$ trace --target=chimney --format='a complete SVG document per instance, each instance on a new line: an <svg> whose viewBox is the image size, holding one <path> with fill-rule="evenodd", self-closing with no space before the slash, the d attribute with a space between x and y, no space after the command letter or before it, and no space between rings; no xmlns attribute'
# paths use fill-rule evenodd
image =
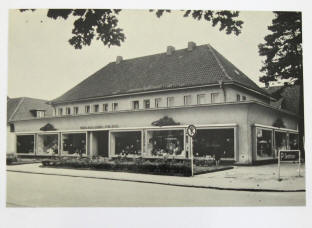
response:
<svg viewBox="0 0 312 228"><path fill-rule="evenodd" d="M123 60L122 56L117 56L116 59L116 64L118 64Z"/></svg>
<svg viewBox="0 0 312 228"><path fill-rule="evenodd" d="M172 55L175 50L176 49L172 46L167 46L167 50L166 54L168 55Z"/></svg>
<svg viewBox="0 0 312 228"><path fill-rule="evenodd" d="M188 45L187 50L190 51L194 50L196 46L196 43L192 41L191 41L187 43L189 44Z"/></svg>

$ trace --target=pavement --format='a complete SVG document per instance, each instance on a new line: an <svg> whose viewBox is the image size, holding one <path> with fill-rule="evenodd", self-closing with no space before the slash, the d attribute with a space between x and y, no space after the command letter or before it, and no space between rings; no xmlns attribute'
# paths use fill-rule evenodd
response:
<svg viewBox="0 0 312 228"><path fill-rule="evenodd" d="M236 166L232 169L223 171L216 172L197 175L193 177L183 177L143 174L105 171L87 170L56 168L41 167L41 164L37 163L33 164L13 165L7 166L7 171L13 172L30 173L49 175L65 176L91 178L99 179L114 180L158 184L176 186L200 188L205 188L225 190L250 191L284 192L305 192L305 166L302 164L300 171L301 177L298 176L298 165L290 163L281 163L281 181L278 181L277 172L277 164L264 165L258 166Z"/></svg>

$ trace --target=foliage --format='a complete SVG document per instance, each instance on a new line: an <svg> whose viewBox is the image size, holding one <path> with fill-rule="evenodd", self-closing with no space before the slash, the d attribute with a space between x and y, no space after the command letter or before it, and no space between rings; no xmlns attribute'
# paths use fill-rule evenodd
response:
<svg viewBox="0 0 312 228"><path fill-rule="evenodd" d="M259 45L259 52L260 56L264 56L265 58L264 64L260 71L265 74L260 79L260 81L266 83L266 82L275 81L282 79L287 79L289 84L300 84L302 77L302 29L301 12L274 12L275 16L271 24L268 28L272 33L271 33L265 37L265 43Z"/></svg>
<svg viewBox="0 0 312 228"><path fill-rule="evenodd" d="M135 158L125 157L117 157L109 159L107 158L77 158L66 158L43 160L41 164L45 167L51 167L74 168L84 168L102 170L117 171L121 171L143 173L157 174L166 175L189 176L191 175L190 164L190 159L181 159L177 160L175 159L153 158L145 158L139 157Z"/></svg>
<svg viewBox="0 0 312 228"><path fill-rule="evenodd" d="M277 118L273 124L274 127L283 128L285 128L285 125L283 119L279 117L280 118Z"/></svg>
<svg viewBox="0 0 312 228"><path fill-rule="evenodd" d="M6 164L9 165L13 163L13 162L17 162L18 161L17 156L15 153L7 153L6 156Z"/></svg>
<svg viewBox="0 0 312 228"><path fill-rule="evenodd" d="M179 122L175 122L171 117L165 116L160 119L151 123L153 124L151 125L156 126L169 126L180 125L180 123Z"/></svg>
<svg viewBox="0 0 312 228"><path fill-rule="evenodd" d="M89 46L94 39L101 40L104 45L111 46L120 46L126 37L122 29L117 26L119 21L118 16L122 9L49 9L46 16L53 19L62 19L66 20L69 18L75 18L72 31L73 36L69 40L70 45L77 49L80 49L84 46ZM223 11L201 10L185 10L184 17L191 17L196 20L205 20L212 23L212 26L218 26L220 31L226 30L226 34L231 34L240 35L243 21L236 19L239 15L239 11ZM160 18L165 12L170 14L171 10L156 10L156 16ZM21 12L27 11L27 9L20 9ZM31 9L33 12L35 9Z"/></svg>

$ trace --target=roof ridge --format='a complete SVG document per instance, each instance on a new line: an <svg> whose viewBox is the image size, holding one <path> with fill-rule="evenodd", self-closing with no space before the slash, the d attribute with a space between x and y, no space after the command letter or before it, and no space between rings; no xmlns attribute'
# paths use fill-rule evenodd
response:
<svg viewBox="0 0 312 228"><path fill-rule="evenodd" d="M8 122L12 120L17 111L23 102L25 98L26 97L21 97L23 98L19 98L21 99L13 112L7 121L8 121Z"/></svg>
<svg viewBox="0 0 312 228"><path fill-rule="evenodd" d="M207 44L207 46L209 50L212 54L216 60L221 69L227 78L231 80L232 82L233 80L226 71L224 67L218 57L217 57L210 44Z"/></svg>

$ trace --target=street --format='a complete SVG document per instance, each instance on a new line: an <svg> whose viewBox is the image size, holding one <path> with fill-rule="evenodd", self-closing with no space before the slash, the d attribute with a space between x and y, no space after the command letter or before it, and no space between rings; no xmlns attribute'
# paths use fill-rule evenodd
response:
<svg viewBox="0 0 312 228"><path fill-rule="evenodd" d="M125 206L152 207L177 206L305 206L305 192L258 192L215 190L202 188L182 187L122 181L108 180L92 178L76 177L36 174L13 172L7 171L7 207L121 207Z"/></svg>

